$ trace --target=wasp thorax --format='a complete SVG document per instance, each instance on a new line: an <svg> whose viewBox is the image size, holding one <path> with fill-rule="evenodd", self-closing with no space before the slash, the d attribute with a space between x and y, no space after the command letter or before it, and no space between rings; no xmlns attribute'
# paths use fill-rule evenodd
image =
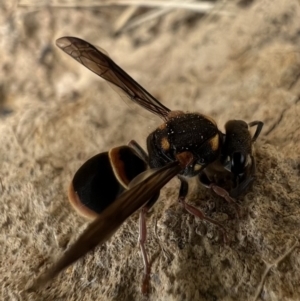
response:
<svg viewBox="0 0 300 301"><path fill-rule="evenodd" d="M196 113L188 113L184 114L174 114L174 116L157 128L154 132L150 134L147 140L147 144L149 155L149 163L150 167L159 167L163 166L167 163L176 160L176 155L184 152L188 152L192 153L195 160L183 173L184 175L192 176L198 173L201 169L198 165L203 166L213 162L218 157L220 142L220 133L214 121L204 115Z"/></svg>

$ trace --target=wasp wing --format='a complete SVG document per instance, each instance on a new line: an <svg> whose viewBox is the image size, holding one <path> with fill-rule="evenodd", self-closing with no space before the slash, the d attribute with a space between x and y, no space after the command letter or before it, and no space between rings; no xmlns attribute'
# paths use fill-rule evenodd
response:
<svg viewBox="0 0 300 301"><path fill-rule="evenodd" d="M103 52L89 43L81 39L74 37L63 37L56 40L56 45L76 60L87 68L112 84L123 92L127 98L141 106L147 110L157 115L165 121L170 110L163 105L154 97L149 93L133 79L122 69L115 63Z"/></svg>
<svg viewBox="0 0 300 301"><path fill-rule="evenodd" d="M140 182L124 193L113 203L100 214L98 218L93 221L70 248L65 253L57 263L44 274L43 274L38 278L30 289L35 289L43 285L54 277L60 272L100 244L105 242L111 237L127 218L140 208L169 181L183 169L180 165L178 161L174 161L155 171L148 177L144 180Z"/></svg>

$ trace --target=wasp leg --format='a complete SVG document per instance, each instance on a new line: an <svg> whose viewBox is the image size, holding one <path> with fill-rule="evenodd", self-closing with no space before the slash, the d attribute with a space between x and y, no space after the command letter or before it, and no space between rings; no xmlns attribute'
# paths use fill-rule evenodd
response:
<svg viewBox="0 0 300 301"><path fill-rule="evenodd" d="M142 159L147 165L149 161L149 159L148 155L144 150L135 140L131 140L128 144L128 146L132 148L136 153L140 159Z"/></svg>
<svg viewBox="0 0 300 301"><path fill-rule="evenodd" d="M203 186L209 189L211 189L219 196L223 198L230 204L234 206L238 218L241 218L242 214L241 213L241 208L239 204L236 201L230 194L228 191L222 188L209 180L205 173L202 173L200 177L199 178L200 181ZM248 186L249 184L247 180L246 179L243 183L245 182L247 185ZM237 188L234 189L237 190L240 186L240 184L238 184Z"/></svg>
<svg viewBox="0 0 300 301"><path fill-rule="evenodd" d="M180 190L179 193L178 202L183 206L186 211L202 220L205 220L217 226L222 233L223 234L224 242L227 243L228 241L227 234L225 227L220 223L215 220L210 218L203 214L200 210L193 206L185 202L186 197L188 192L188 182L183 178L182 177L178 177L181 182Z"/></svg>
<svg viewBox="0 0 300 301"><path fill-rule="evenodd" d="M259 121L255 121L248 123L249 128L250 127L255 126L257 126L256 130L252 138L252 142L255 142L258 137L259 136L264 124L263 122Z"/></svg>
<svg viewBox="0 0 300 301"><path fill-rule="evenodd" d="M212 182L209 186L216 194L223 198L230 204L235 208L236 213L239 219L240 218L242 217L242 213L241 206L237 203L235 199L231 197L229 193L224 189L213 183Z"/></svg>
<svg viewBox="0 0 300 301"><path fill-rule="evenodd" d="M139 243L142 257L144 266L144 272L141 290L143 294L147 294L149 291L150 275L151 269L151 265L149 262L146 248L145 247L147 237L146 216L147 213L157 200L159 196L158 192L154 197L152 197L148 203L140 210L139 221Z"/></svg>
<svg viewBox="0 0 300 301"><path fill-rule="evenodd" d="M150 271L151 269L148 258L145 246L146 239L147 235L146 220L146 213L148 212L148 208L147 207L143 207L140 212L139 221L139 243L143 261L144 267L144 273L141 290L143 294L147 294L149 290Z"/></svg>

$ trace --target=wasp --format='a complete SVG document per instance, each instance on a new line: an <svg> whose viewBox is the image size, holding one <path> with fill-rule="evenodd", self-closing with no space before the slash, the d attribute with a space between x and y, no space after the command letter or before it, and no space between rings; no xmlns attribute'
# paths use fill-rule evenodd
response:
<svg viewBox="0 0 300 301"><path fill-rule="evenodd" d="M161 118L163 122L147 137L147 153L133 139L128 145L124 145L96 155L84 163L75 174L69 189L69 200L77 212L89 218L94 219L84 232L55 265L37 279L34 286L37 287L50 280L66 267L74 262L98 245L108 240L129 216L140 209L140 226L139 243L144 264L144 272L142 284L142 292L147 293L149 288L150 272L150 267L145 245L147 235L145 215L158 199L161 188L176 175L179 179L181 184L179 191L178 201L185 209L196 217L208 221L225 230L222 224L206 216L197 208L186 202L189 186L188 177L198 177L201 183L229 202L236 205L235 198L246 192L255 179L256 166L253 145L259 136L263 126L263 122L255 121L248 123L241 120L230 120L225 125L225 133L220 132L214 119L201 113L192 113L180 111L173 111L164 106L133 79L102 51L85 41L74 37L61 37L56 42L57 46L81 64L113 85L133 102ZM230 185L227 190L220 184L225 178L229 178ZM254 134L249 130L255 126Z"/></svg>

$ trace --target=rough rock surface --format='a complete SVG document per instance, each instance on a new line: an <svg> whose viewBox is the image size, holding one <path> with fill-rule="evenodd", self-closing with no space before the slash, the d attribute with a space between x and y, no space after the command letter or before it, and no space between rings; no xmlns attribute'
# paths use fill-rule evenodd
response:
<svg viewBox="0 0 300 301"><path fill-rule="evenodd" d="M299 238L300 216L300 79L300 7L298 1L273 0L269 1L242 1L220 6L217 10L232 13L204 16L191 12L177 10L118 36L113 36L113 28L125 7L83 8L16 7L10 2L0 4L0 75L0 211L0 274L2 279L0 295L2 300L228 300L300 300L300 249ZM148 217L148 248L152 262L151 291L147 298L141 295L140 288L143 268L138 246L138 214L134 214L107 243L99 247L72 266L39 291L27 292L26 289L35 278L55 261L86 227L87 223L72 210L67 200L67 189L73 174L84 161L95 154L135 139L145 147L145 137L162 121L149 119L125 104L109 86L55 47L55 39L65 35L78 36L107 50L112 58L150 92L170 108L206 113L216 119L221 128L227 119L262 120L266 124L257 143L257 179L249 193L238 200L248 214L239 220L232 207L213 193L195 185L189 196L189 202L199 207L209 216L222 222L228 231L229 243L224 245L216 228L189 215L177 204L178 180L173 180L162 190L160 199Z"/></svg>

